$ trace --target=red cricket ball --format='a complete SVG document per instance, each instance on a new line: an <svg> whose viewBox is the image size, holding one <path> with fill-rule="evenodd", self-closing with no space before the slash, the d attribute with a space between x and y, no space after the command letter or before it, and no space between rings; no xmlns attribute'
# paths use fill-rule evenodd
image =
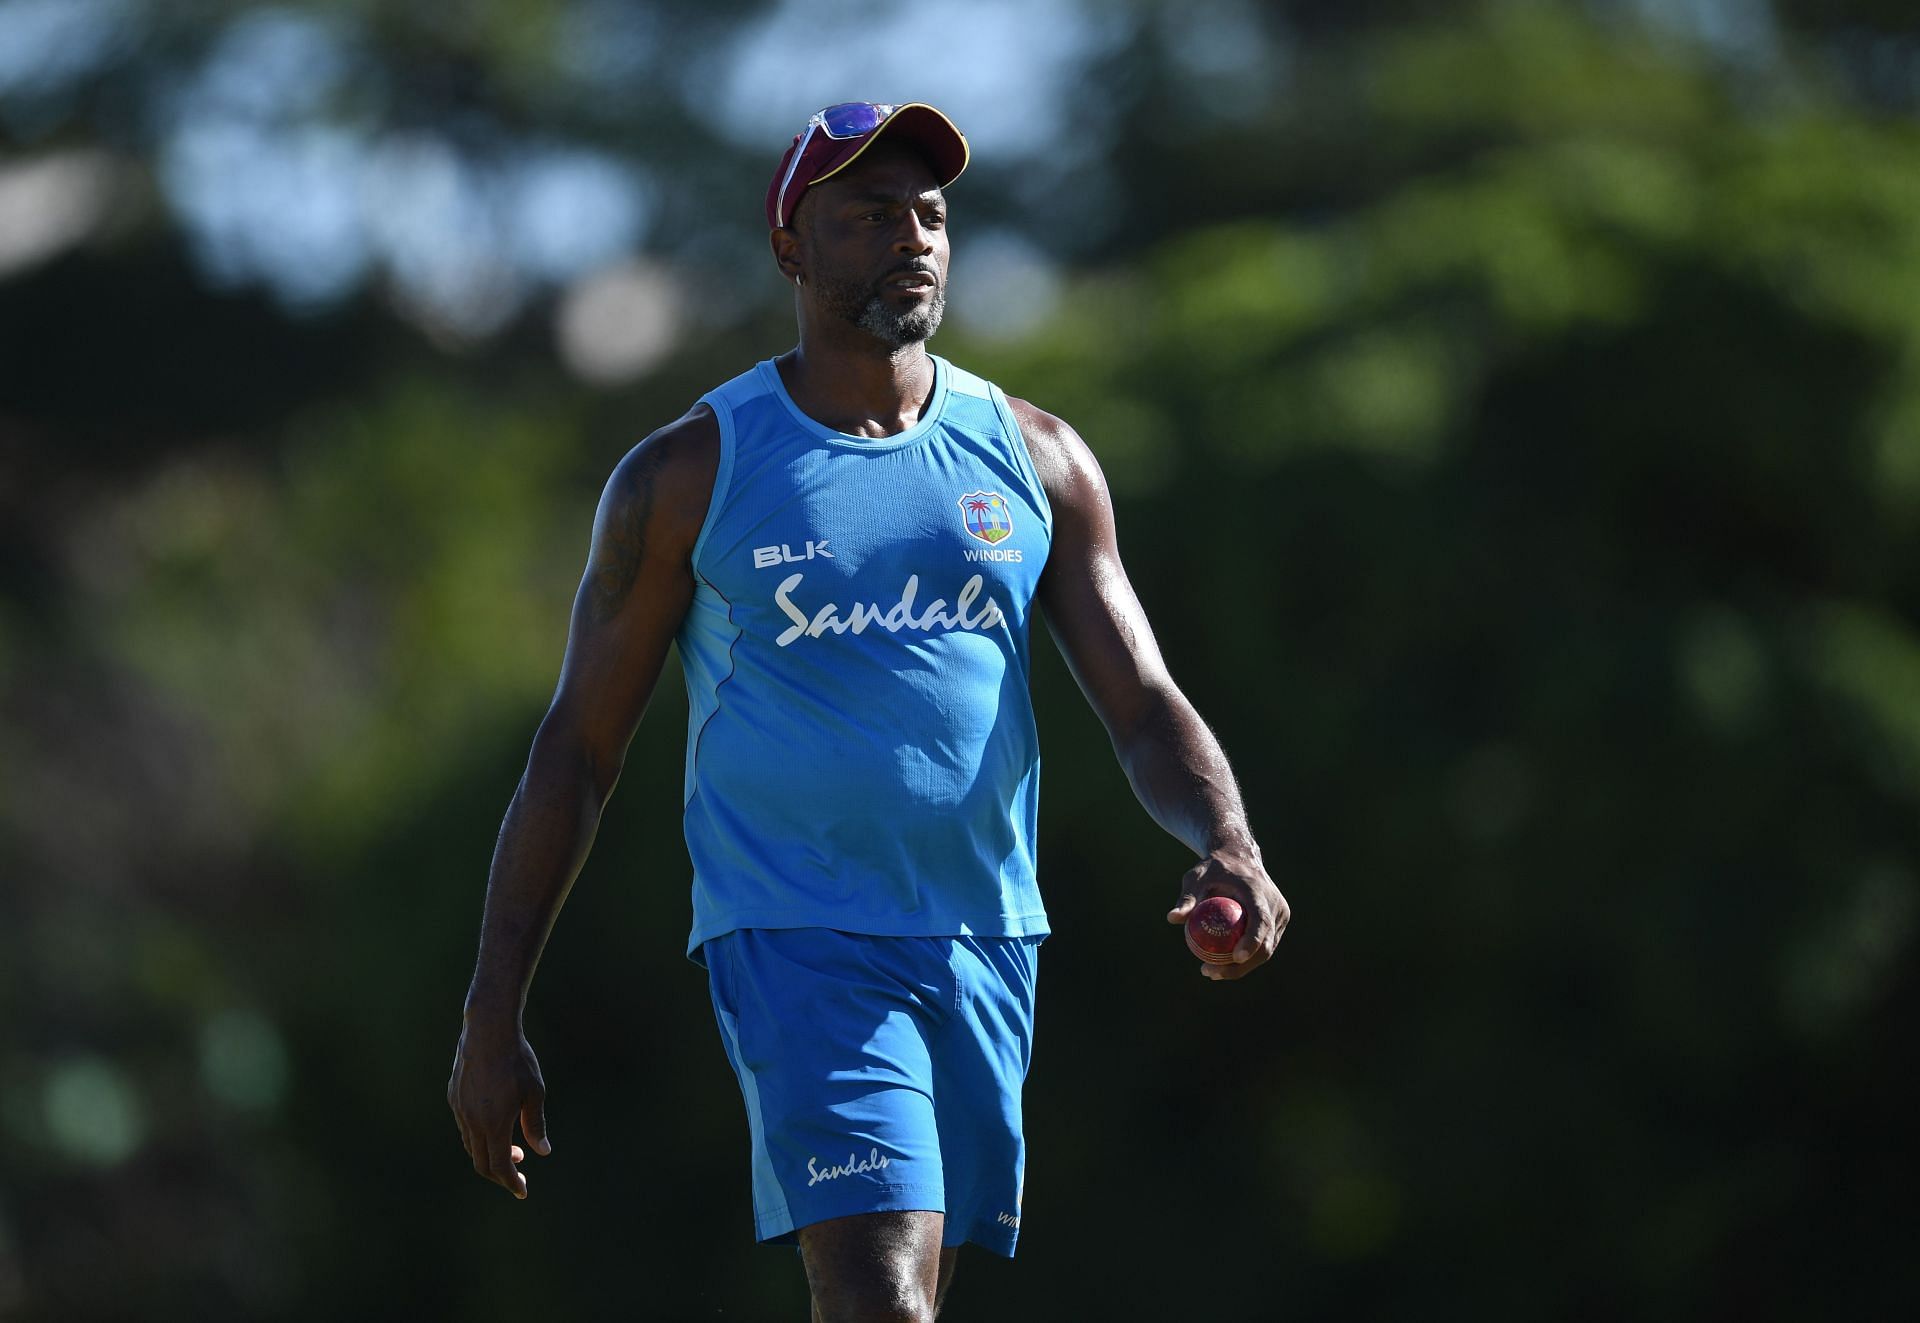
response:
<svg viewBox="0 0 1920 1323"><path fill-rule="evenodd" d="M1233 963L1233 951L1246 929L1245 915L1238 901L1226 896L1214 896L1200 901L1189 914L1185 925L1186 941L1191 952L1202 961L1215 964Z"/></svg>

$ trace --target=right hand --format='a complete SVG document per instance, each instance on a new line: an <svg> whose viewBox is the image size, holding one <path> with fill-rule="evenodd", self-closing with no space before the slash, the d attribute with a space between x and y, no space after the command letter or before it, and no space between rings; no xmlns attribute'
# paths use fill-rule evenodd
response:
<svg viewBox="0 0 1920 1323"><path fill-rule="evenodd" d="M506 1188L518 1198L527 1198L527 1181L516 1166L527 1156L521 1147L511 1142L516 1117L529 1147L544 1156L552 1153L544 1112L545 1088L536 1056L519 1028L485 1031L470 1023L462 1031L446 1096L477 1174Z"/></svg>

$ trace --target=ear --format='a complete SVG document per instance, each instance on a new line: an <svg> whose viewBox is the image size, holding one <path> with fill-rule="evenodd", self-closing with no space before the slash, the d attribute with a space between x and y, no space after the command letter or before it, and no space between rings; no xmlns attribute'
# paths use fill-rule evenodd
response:
<svg viewBox="0 0 1920 1323"><path fill-rule="evenodd" d="M800 245L797 233L791 226L770 230L769 241L774 258L784 280L793 283L804 283L804 264L801 258Z"/></svg>

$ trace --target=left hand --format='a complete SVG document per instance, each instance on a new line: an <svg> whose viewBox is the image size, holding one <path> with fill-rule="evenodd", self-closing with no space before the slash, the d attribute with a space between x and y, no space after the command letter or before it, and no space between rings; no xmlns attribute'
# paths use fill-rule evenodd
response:
<svg viewBox="0 0 1920 1323"><path fill-rule="evenodd" d="M1203 975L1212 980L1231 980L1243 977L1270 959L1290 919L1290 907L1257 857L1235 851L1217 851L1204 858L1182 877L1179 901L1166 917L1169 924L1183 925L1194 906L1209 896L1230 896L1241 904L1247 926L1233 953L1233 964L1211 964L1200 962Z"/></svg>
<svg viewBox="0 0 1920 1323"><path fill-rule="evenodd" d="M506 1024L469 1017L464 1022L447 1091L448 1104L455 1113L462 1139L478 1176L502 1186L520 1200L528 1196L528 1181L518 1166L526 1159L526 1149L510 1142L516 1119L529 1148L545 1157L552 1152L544 1110L546 1092L538 1061L516 1022Z"/></svg>

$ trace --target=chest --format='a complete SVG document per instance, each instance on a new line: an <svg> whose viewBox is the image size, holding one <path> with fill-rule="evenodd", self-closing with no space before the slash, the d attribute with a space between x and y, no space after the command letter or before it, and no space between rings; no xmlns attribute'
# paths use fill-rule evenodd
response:
<svg viewBox="0 0 1920 1323"><path fill-rule="evenodd" d="M878 453L809 449L741 454L721 518L710 533L699 569L736 609L736 623L747 624L756 616L782 633L797 620L858 620L857 612L910 626L930 616L974 622L989 605L1011 620L1025 621L1051 541L1043 501L1017 466L971 438L941 435L917 446Z"/></svg>

